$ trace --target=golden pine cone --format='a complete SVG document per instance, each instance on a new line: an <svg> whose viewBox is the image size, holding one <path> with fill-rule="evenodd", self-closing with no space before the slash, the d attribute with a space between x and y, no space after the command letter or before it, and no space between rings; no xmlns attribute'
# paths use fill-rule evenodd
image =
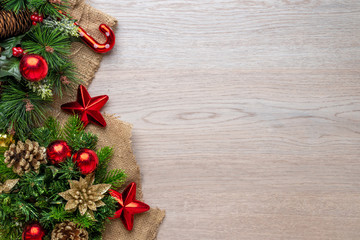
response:
<svg viewBox="0 0 360 240"><path fill-rule="evenodd" d="M11 144L8 150L4 154L5 158L5 162L10 169L12 167L14 172L19 175L22 175L31 171L39 172L40 166L42 164L47 164L46 155L46 150L44 147L40 147L38 143L34 141L28 140L24 141L26 142L19 141L15 144Z"/></svg>
<svg viewBox="0 0 360 240"><path fill-rule="evenodd" d="M85 229L79 228L77 227L75 223L67 221L56 225L51 235L51 240L88 240L88 233Z"/></svg>

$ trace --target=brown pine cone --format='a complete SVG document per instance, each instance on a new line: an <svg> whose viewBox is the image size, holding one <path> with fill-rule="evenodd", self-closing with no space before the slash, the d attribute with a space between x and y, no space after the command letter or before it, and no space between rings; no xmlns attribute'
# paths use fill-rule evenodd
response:
<svg viewBox="0 0 360 240"><path fill-rule="evenodd" d="M13 171L19 175L22 175L31 171L39 172L40 164L47 164L46 155L46 150L44 147L40 147L38 143L30 140L26 140L25 143L18 141L17 144L11 144L8 150L4 154L5 158L5 162L9 168L13 167Z"/></svg>
<svg viewBox="0 0 360 240"><path fill-rule="evenodd" d="M31 13L27 10L22 10L17 13L11 12L13 11L0 10L0 40L2 40L25 33L31 28L32 24L31 17Z"/></svg>
<svg viewBox="0 0 360 240"><path fill-rule="evenodd" d="M79 228L77 227L75 223L67 221L56 225L51 235L51 240L88 240L88 233L85 229Z"/></svg>

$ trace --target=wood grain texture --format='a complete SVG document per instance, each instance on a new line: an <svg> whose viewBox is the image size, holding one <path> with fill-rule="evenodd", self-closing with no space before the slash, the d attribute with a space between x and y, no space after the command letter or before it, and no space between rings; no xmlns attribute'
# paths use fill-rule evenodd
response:
<svg viewBox="0 0 360 240"><path fill-rule="evenodd" d="M90 88L91 94L108 94L111 98L105 110L134 125L133 147L143 175L144 196L149 204L167 210L167 216L158 235L159 240L227 239L264 240L293 239L310 240L360 240L360 2L356 0L175 0L106 0L92 0L89 4L116 17L119 22L116 47L111 54L105 57L102 66Z"/></svg>

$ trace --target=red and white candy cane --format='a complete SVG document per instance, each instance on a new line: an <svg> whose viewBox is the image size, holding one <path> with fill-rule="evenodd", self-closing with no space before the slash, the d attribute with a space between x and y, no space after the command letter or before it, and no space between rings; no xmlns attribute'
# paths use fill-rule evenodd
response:
<svg viewBox="0 0 360 240"><path fill-rule="evenodd" d="M109 51L114 47L115 43L115 35L113 31L110 27L105 24L101 24L98 29L105 35L106 39L105 43L103 44L98 43L94 38L92 38L82 27L81 28L77 22L73 23L79 28L79 33L80 37L83 41L85 43L92 49L96 52L99 53L105 53ZM58 12L68 17L67 13L60 10Z"/></svg>
<svg viewBox="0 0 360 240"><path fill-rule="evenodd" d="M105 53L109 51L114 47L115 43L115 35L113 31L110 27L105 24L101 24L98 29L106 36L106 40L105 43L101 44L99 43L86 32L83 28L78 25L78 23L74 23L79 27L79 31L80 37L91 49L98 53Z"/></svg>

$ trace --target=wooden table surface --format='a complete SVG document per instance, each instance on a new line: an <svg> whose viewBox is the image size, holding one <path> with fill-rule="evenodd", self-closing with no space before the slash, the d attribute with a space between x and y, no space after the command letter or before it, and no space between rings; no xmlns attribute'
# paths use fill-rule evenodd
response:
<svg viewBox="0 0 360 240"><path fill-rule="evenodd" d="M111 98L104 111L119 115L121 119L134 124L133 148L142 171L144 196L148 204L166 209L167 215L158 235L159 240L227 239L264 240L331 240L360 240L360 0L200 0L92 0L89 4L118 18L117 43L113 52L105 57L90 90L92 94L108 94Z"/></svg>

